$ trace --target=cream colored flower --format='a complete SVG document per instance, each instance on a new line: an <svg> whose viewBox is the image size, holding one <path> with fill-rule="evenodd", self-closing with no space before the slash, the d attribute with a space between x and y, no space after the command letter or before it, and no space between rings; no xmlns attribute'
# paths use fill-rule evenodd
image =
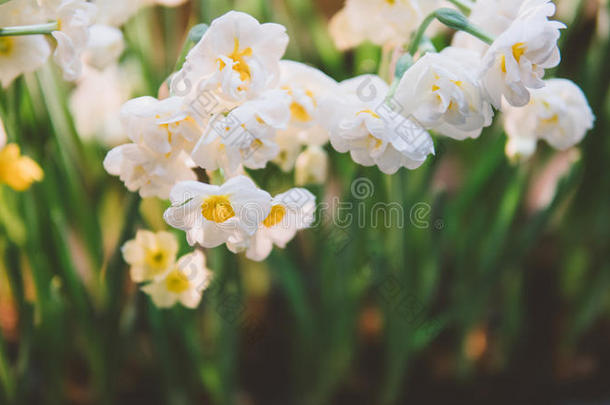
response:
<svg viewBox="0 0 610 405"><path fill-rule="evenodd" d="M51 34L58 43L53 55L55 62L62 68L64 79L68 81L75 81L81 74L82 67L81 56L89 42L89 27L93 24L95 15L97 8L92 4L82 0L62 0L57 7L50 15L50 17L57 20L59 29Z"/></svg>
<svg viewBox="0 0 610 405"><path fill-rule="evenodd" d="M28 36L10 36L0 37L0 82L4 88L9 86L15 78L24 73L35 71L43 65L50 55L50 47L47 41L43 35L32 35ZM39 23L41 18L37 8L35 8L33 2L29 0L13 0L0 6L0 27L5 27L34 24Z"/></svg>
<svg viewBox="0 0 610 405"><path fill-rule="evenodd" d="M211 185L193 181L180 182L172 190L170 196L172 206L165 211L164 220L172 227L183 230L187 233L187 241L192 245L197 243L205 247L211 248L226 243L236 243L254 234L260 224L269 214L271 207L271 198L268 193L257 188L251 180L244 176L237 176L227 181L221 186Z"/></svg>
<svg viewBox="0 0 610 405"><path fill-rule="evenodd" d="M6 145L6 133L2 122L0 119L0 184L5 184L17 191L23 191L28 189L32 183L43 180L43 171L35 161L28 157L21 155L19 146L15 144L10 144Z"/></svg>
<svg viewBox="0 0 610 405"><path fill-rule="evenodd" d="M237 172L240 165L253 169L260 169L265 167L267 163L278 155L279 148L275 140L277 130L286 127L290 119L290 98L286 92L281 90L269 90L256 99L244 103L227 114L218 114L211 121L204 134L199 140L191 155L195 163L206 170L214 170L221 168L229 175L233 175Z"/></svg>
<svg viewBox="0 0 610 405"><path fill-rule="evenodd" d="M166 274L163 278L152 282L142 287L142 291L149 295L156 306L160 308L169 308L178 303L188 308L195 309L199 304L202 297L202 293L209 285L212 279L212 273L206 266L205 257L201 251L196 251L180 258Z"/></svg>
<svg viewBox="0 0 610 405"><path fill-rule="evenodd" d="M95 24L90 27L89 41L83 55L84 61L89 65L99 70L102 70L116 63L123 52L125 48L124 38L121 30L111 26L99 24Z"/></svg>
<svg viewBox="0 0 610 405"><path fill-rule="evenodd" d="M190 153L202 133L202 129L195 118L191 114L184 104L183 99L179 97L172 97L162 100L158 100L152 97L140 97L129 101L121 108L121 121L129 138L134 142L145 145L150 149L161 154L166 154L170 153L177 154L183 151Z"/></svg>
<svg viewBox="0 0 610 405"><path fill-rule="evenodd" d="M85 139L91 139L96 138L104 144L110 146L115 146L124 143L128 140L126 133L119 119L122 106L128 101L133 90L133 84L129 77L128 72L118 65L112 65L101 71L84 65L83 73L69 99L69 106L74 119L78 134Z"/></svg>
<svg viewBox="0 0 610 405"><path fill-rule="evenodd" d="M122 247L122 253L125 261L131 266L130 271L131 279L137 283L161 279L175 264L176 257L178 250L178 243L175 236L168 232L163 231L155 233L147 230L141 230L137 232L135 239L126 242Z"/></svg>
<svg viewBox="0 0 610 405"><path fill-rule="evenodd" d="M490 101L496 108L500 108L503 96L509 104L517 107L527 105L530 95L529 90L540 88L545 85L542 79L546 69L557 66L561 60L557 42L560 36L560 29L565 28L565 24L555 21L549 21L544 13L535 13L529 12L524 14L523 18L518 17L492 44L484 56L481 77L482 83Z"/></svg>
<svg viewBox="0 0 610 405"><path fill-rule="evenodd" d="M363 75L340 83L342 92L335 97L326 100L323 109L326 116L325 121L330 129L330 140L333 148L342 153L349 152L355 162L365 166L377 165L383 173L392 174L402 167L414 169L423 164L429 154L434 154L434 147L431 137L418 123L401 115L386 100L389 87L380 77L372 75Z"/></svg>
<svg viewBox="0 0 610 405"><path fill-rule="evenodd" d="M398 112L407 117L413 117L426 128L456 139L475 138L479 136L483 128L491 124L493 116L492 108L483 95L477 77L477 63L480 59L475 52L449 46L440 53L427 53L420 59L403 75L393 99L397 104Z"/></svg>
<svg viewBox="0 0 610 405"><path fill-rule="evenodd" d="M315 196L305 189L301 188L293 188L284 193L278 195L273 198L271 202L271 209L269 214L263 221L254 235L249 239L247 244L243 244L238 246L228 244L228 247L235 252L245 251L248 258L255 261L261 261L267 258L271 252L274 244L281 248L285 248L286 244L293 239L297 231L309 227L314 220L315 204Z"/></svg>
<svg viewBox="0 0 610 405"><path fill-rule="evenodd" d="M504 106L504 127L509 138L507 146L507 154L512 157L518 155L524 158L529 157L535 150L535 146L538 139L543 139L558 150L565 150L580 142L584 137L587 131L593 127L593 123L595 118L581 89L572 82L565 79L552 79L545 82L545 87L533 91L529 104L523 107Z"/></svg>
<svg viewBox="0 0 610 405"><path fill-rule="evenodd" d="M187 55L185 64L172 80L172 94L183 96L204 91L221 89L220 96L231 101L242 101L247 98L253 98L276 85L279 78L279 61L285 51L289 39L284 26L271 23L261 24L248 14L231 11L214 20L200 41Z"/></svg>
<svg viewBox="0 0 610 405"><path fill-rule="evenodd" d="M133 192L138 191L141 197L156 197L167 199L173 186L180 181L195 180L196 176L189 165L190 159L185 152L165 154L160 154L143 145L131 143L113 148L106 156L103 163L105 170L112 175L119 176L129 190Z"/></svg>
<svg viewBox="0 0 610 405"><path fill-rule="evenodd" d="M330 23L330 32L338 48L342 50L354 47L367 40L379 45L388 45L397 46L405 44L426 16L441 4L441 0L346 0L345 5L332 19Z"/></svg>
<svg viewBox="0 0 610 405"><path fill-rule="evenodd" d="M327 180L328 166L328 156L326 152L322 147L315 145L308 147L298 155L295 165L295 183L300 186L311 184L322 184Z"/></svg>

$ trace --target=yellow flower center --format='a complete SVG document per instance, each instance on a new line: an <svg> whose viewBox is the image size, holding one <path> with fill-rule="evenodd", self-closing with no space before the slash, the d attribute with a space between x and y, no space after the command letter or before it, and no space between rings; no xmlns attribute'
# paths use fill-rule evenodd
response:
<svg viewBox="0 0 610 405"><path fill-rule="evenodd" d="M292 117L297 121L303 122L307 122L311 121L311 117L305 108L300 104L296 102L292 102L290 106L290 109Z"/></svg>
<svg viewBox="0 0 610 405"><path fill-rule="evenodd" d="M286 211L285 207L281 205L273 205L270 212L263 222L264 227L272 227L281 222L285 215Z"/></svg>
<svg viewBox="0 0 610 405"><path fill-rule="evenodd" d="M554 114L552 117L548 118L542 119L542 123L544 124L551 125L556 124L559 122L559 118L557 114Z"/></svg>
<svg viewBox="0 0 610 405"><path fill-rule="evenodd" d="M512 53L515 60L519 63L522 56L526 51L527 50L524 43L520 42L515 44L512 47ZM501 60L501 68L504 73L508 72L507 71L506 66L506 59L504 55L502 55Z"/></svg>
<svg viewBox="0 0 610 405"><path fill-rule="evenodd" d="M149 269L149 277L154 277L160 275L168 267L169 263L169 255L167 255L165 251L161 250L153 250L147 252L146 263Z"/></svg>
<svg viewBox="0 0 610 405"><path fill-rule="evenodd" d="M227 196L219 195L208 197L203 203L201 207L204 218L217 223L222 223L235 216L235 213Z"/></svg>
<svg viewBox="0 0 610 405"><path fill-rule="evenodd" d="M177 269L175 269L168 274L165 280L166 289L171 292L179 294L189 289L190 283L187 277L184 273Z"/></svg>
<svg viewBox="0 0 610 405"><path fill-rule="evenodd" d="M18 191L23 191L29 188L33 182L42 180L43 176L43 171L37 163L28 157L21 156L19 146L15 144L9 144L0 151L0 183L4 183Z"/></svg>
<svg viewBox="0 0 610 405"><path fill-rule="evenodd" d="M10 37L0 37L0 55L6 55L6 56L10 55L13 50L14 46L14 39Z"/></svg>
<svg viewBox="0 0 610 405"><path fill-rule="evenodd" d="M234 48L231 54L227 55L234 63L232 69L240 74L240 80L245 81L249 81L251 77L250 69L244 58L252 55L252 50L250 46L240 51L240 46L239 39L235 37L234 42ZM226 63L219 58L217 60L220 64L220 70L222 70L226 67Z"/></svg>
<svg viewBox="0 0 610 405"><path fill-rule="evenodd" d="M383 141L375 137L371 134L369 134L367 138L368 143L369 147L372 146L374 150L382 146L383 142Z"/></svg>
<svg viewBox="0 0 610 405"><path fill-rule="evenodd" d="M367 110L362 110L357 113L357 115L364 114L369 114L375 118L379 119L381 117L378 114L373 111L369 109L365 109Z"/></svg>

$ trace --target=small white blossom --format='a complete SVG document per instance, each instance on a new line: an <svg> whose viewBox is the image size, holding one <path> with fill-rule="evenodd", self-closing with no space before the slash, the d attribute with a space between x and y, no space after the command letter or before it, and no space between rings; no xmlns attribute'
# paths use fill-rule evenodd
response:
<svg viewBox="0 0 610 405"><path fill-rule="evenodd" d="M428 53L420 59L403 75L394 97L401 114L413 117L426 128L456 139L461 140L469 137L474 138L479 136L483 128L491 124L493 116L493 110L482 94L480 85L477 79L477 63L480 59L476 53L463 49L448 47L438 54Z"/></svg>
<svg viewBox="0 0 610 405"><path fill-rule="evenodd" d="M258 98L244 103L226 115L218 114L210 122L205 132L193 150L192 157L195 163L206 170L214 170L221 168L226 171L228 175L234 175L242 163L246 168L257 169L264 168L268 162L278 155L279 149L275 139L277 129L286 128L290 118L290 98L286 92L281 90L270 90Z"/></svg>
<svg viewBox="0 0 610 405"><path fill-rule="evenodd" d="M429 154L434 154L434 146L430 135L416 122L399 114L386 101L389 87L380 77L372 75L363 75L340 83L342 92L334 98L330 97L325 103L323 110L327 115L325 120L330 130L330 140L333 148L342 153L349 151L352 158L355 162L365 166L377 165L383 173L392 174L402 167L414 169L422 165Z"/></svg>
<svg viewBox="0 0 610 405"><path fill-rule="evenodd" d="M130 270L130 274L132 281L139 283L147 281L157 280L164 276L175 264L176 257L178 250L178 243L175 236L168 232L163 231L155 233L147 230L141 230L137 232L135 239L126 242L122 247L122 253L125 261L131 266Z"/></svg>
<svg viewBox="0 0 610 405"><path fill-rule="evenodd" d="M82 68L81 56L87 45L89 40L89 28L93 23L96 10L95 5L82 0L62 0L51 16L57 20L59 29L51 34L57 42L57 46L54 53L54 60L63 69L63 76L65 80L70 81L76 80L80 76Z"/></svg>
<svg viewBox="0 0 610 405"><path fill-rule="evenodd" d="M560 29L565 28L565 24L555 21L549 21L544 13L525 13L525 17L516 19L507 30L502 33L492 44L484 56L481 78L487 95L490 101L496 108L500 108L503 96L512 106L525 106L529 101L530 94L528 90L540 88L545 85L542 79L546 69L557 66L561 60L557 42L560 36Z"/></svg>
<svg viewBox="0 0 610 405"><path fill-rule="evenodd" d="M195 118L190 115L188 109L184 107L183 99L179 97L172 97L162 100L158 100L152 97L140 97L129 101L121 108L121 121L129 138L134 142L144 144L150 149L160 154L177 153L184 150L189 154L201 135L202 130Z"/></svg>
<svg viewBox="0 0 610 405"><path fill-rule="evenodd" d="M328 155L322 147L315 145L313 145L308 147L297 156L295 166L295 183L301 186L311 184L322 184L326 181L328 173Z"/></svg>
<svg viewBox="0 0 610 405"><path fill-rule="evenodd" d="M281 248L285 248L286 244L293 239L297 231L309 227L314 220L315 204L315 197L308 190L301 188L294 188L284 193L279 194L272 199L270 213L263 221L254 235L244 244L228 244L229 249L236 253L245 250L247 258L256 261L261 261L267 258L275 245Z"/></svg>
<svg viewBox="0 0 610 405"><path fill-rule="evenodd" d="M347 0L344 7L332 19L330 23L330 32L338 48L342 50L354 47L367 40L379 45L386 45L397 46L406 43L411 35L418 27L425 17L442 3L440 0Z"/></svg>
<svg viewBox="0 0 610 405"><path fill-rule="evenodd" d="M86 48L83 54L84 61L89 65L94 67L100 71L116 63L123 52L125 48L124 38L121 30L111 26L98 24L94 24L90 28L89 40Z"/></svg>
<svg viewBox="0 0 610 405"><path fill-rule="evenodd" d="M285 27L272 23L261 24L253 17L244 13L231 11L212 22L200 41L187 55L185 64L172 80L172 94L184 96L193 92L197 92L221 89L220 96L231 101L242 101L246 98L253 98L277 84L279 77L279 61L284 53L288 43L288 38Z"/></svg>
<svg viewBox="0 0 610 405"><path fill-rule="evenodd" d="M540 89L533 90L530 102L525 107L513 107L506 104L503 109L504 117L504 127L509 138L507 146L507 154L512 157L520 156L525 159L534 153L537 140L542 138L553 147L559 150L565 150L580 142L584 137L587 131L593 127L593 123L595 118L581 89L572 82L565 79L552 79L546 81L546 86Z"/></svg>
<svg viewBox="0 0 610 405"><path fill-rule="evenodd" d="M251 180L244 176L236 176L220 186L211 185L193 181L180 182L171 190L170 197L172 205L164 214L165 221L174 228L184 230L187 234L187 241L192 245L197 243L208 248L215 247L225 243L238 243L245 238L249 238L257 230L259 225L269 214L271 207L271 198L268 193L257 188Z"/></svg>
<svg viewBox="0 0 610 405"><path fill-rule="evenodd" d="M121 180L130 191L134 192L138 191L141 197L157 197L165 199L169 197L172 188L178 181L193 180L197 177L188 164L190 158L183 152L176 154L160 154L155 152L143 145L131 143L113 148L106 156L103 163L105 170L112 175L119 176Z"/></svg>
<svg viewBox="0 0 610 405"><path fill-rule="evenodd" d="M35 71L43 65L50 55L51 51L50 47L46 39L41 35L30 35L28 36L8 36L0 37L0 83L5 88L9 86L15 78L24 73ZM40 23L40 17L37 9L30 0L13 0L0 6L0 27L7 27Z"/></svg>
<svg viewBox="0 0 610 405"><path fill-rule="evenodd" d="M154 281L142 287L142 291L149 295L156 306L160 308L168 308L173 306L178 303L188 308L195 309L199 304L202 297L202 293L209 285L212 279L212 273L206 266L205 257L201 251L196 251L180 258L163 278Z"/></svg>

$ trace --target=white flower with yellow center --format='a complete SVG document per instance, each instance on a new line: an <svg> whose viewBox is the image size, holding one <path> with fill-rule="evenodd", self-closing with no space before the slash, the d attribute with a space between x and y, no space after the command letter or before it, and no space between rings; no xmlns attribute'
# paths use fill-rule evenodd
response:
<svg viewBox="0 0 610 405"><path fill-rule="evenodd" d="M242 100L253 97L274 86L279 78L279 61L284 53L288 43L288 37L284 26L271 23L261 24L253 17L244 13L231 11L212 22L200 41L188 54L182 70L175 75L172 81L172 93L184 96L192 92L198 93L202 91L221 89L221 96L230 100Z"/></svg>
<svg viewBox="0 0 610 405"><path fill-rule="evenodd" d="M523 107L513 107L506 104L503 109L504 117L504 127L509 138L507 146L507 152L509 156L526 158L534 153L537 140L543 139L553 147L559 150L565 150L580 142L584 137L587 131L593 127L593 123L595 118L581 89L571 81L564 79L552 79L546 81L546 87L532 91L530 103Z"/></svg>
<svg viewBox="0 0 610 405"><path fill-rule="evenodd" d="M89 39L89 27L93 24L95 15L97 9L95 5L82 0L62 0L57 7L50 13L49 17L57 20L58 26L58 30L52 32L51 34L58 43L53 55L55 62L62 68L64 79L70 81L76 80L81 74L82 67L81 56L87 46Z"/></svg>
<svg viewBox="0 0 610 405"><path fill-rule="evenodd" d="M129 101L121 108L121 121L130 139L134 142L145 145L150 149L161 154L177 154L181 151L191 152L195 144L201 135L202 130L195 118L189 114L189 110L184 106L182 97L172 97L162 100L158 100L152 97L140 97Z"/></svg>
<svg viewBox="0 0 610 405"><path fill-rule="evenodd" d="M168 232L163 231L155 233L147 230L141 230L137 232L135 239L126 242L121 248L124 259L130 266L130 274L132 281L138 283L157 280L164 276L175 264L176 257L178 250L178 243L175 236Z"/></svg>
<svg viewBox="0 0 610 405"><path fill-rule="evenodd" d="M367 40L379 45L386 45L397 46L406 43L411 35L418 27L424 18L441 4L441 0L347 0L344 7L332 19L330 23L330 32L338 48L342 50L354 47Z"/></svg>
<svg viewBox="0 0 610 405"><path fill-rule="evenodd" d="M305 64L287 60L283 60L279 63L281 73L279 86L290 95L290 112L291 118L287 129L278 131L276 141L280 148L278 155L273 161L285 171L290 171L294 166L297 157L303 145L322 145L328 142L328 130L320 124L321 113L320 109L321 101L331 94L335 94L338 90L338 83L320 71Z"/></svg>
<svg viewBox="0 0 610 405"><path fill-rule="evenodd" d="M307 147L307 148L297 156L295 166L295 183L300 186L311 184L322 184L326 181L328 172L328 155L322 147L315 145Z"/></svg>
<svg viewBox="0 0 610 405"><path fill-rule="evenodd" d="M204 134L199 140L191 155L195 163L206 170L215 170L221 167L229 175L233 175L238 172L240 165L253 169L264 168L269 161L278 155L279 148L275 140L276 130L286 128L290 118L290 98L286 92L281 90L271 90L264 93L258 98L244 103L227 114L218 114L210 122Z"/></svg>
<svg viewBox="0 0 610 405"><path fill-rule="evenodd" d="M9 86L15 78L24 73L35 71L43 65L48 58L51 52L49 44L43 35L31 35L27 36L6 36L0 37L0 82L4 88ZM0 27L7 27L40 23L40 17L38 11L30 0L13 0L0 6Z"/></svg>
<svg viewBox="0 0 610 405"><path fill-rule="evenodd" d="M172 206L166 210L164 217L165 221L174 228L186 231L188 243L192 245L197 243L208 248L215 247L227 242L236 243L253 235L259 225L269 214L271 207L271 198L268 193L257 188L251 180L244 176L237 176L227 181L221 186L211 185L193 181L180 182L171 190L170 197Z"/></svg>
<svg viewBox="0 0 610 405"><path fill-rule="evenodd" d="M190 158L185 152L164 154L157 153L144 145L130 143L113 148L106 156L103 163L105 170L112 175L119 176L129 190L133 192L138 191L141 197L156 197L167 199L173 186L179 181L194 180L196 176L189 165Z"/></svg>
<svg viewBox="0 0 610 405"><path fill-rule="evenodd" d="M447 47L440 53L427 53L410 68L405 73L401 79L393 100L397 102L401 114L413 117L426 128L456 139L461 140L469 137L474 138L479 136L483 128L491 124L493 116L493 110L483 95L476 75L478 56L475 52L451 47Z"/></svg>
<svg viewBox="0 0 610 405"><path fill-rule="evenodd" d="M271 252L274 244L283 249L295 236L297 231L303 229L308 228L312 223L314 219L315 205L315 196L305 189L301 188L294 188L284 193L279 194L272 199L270 213L263 221L254 235L249 239L247 244L240 244L238 245L228 244L229 249L236 253L245 250L246 257L255 261L261 261L267 258Z"/></svg>
<svg viewBox="0 0 610 405"><path fill-rule="evenodd" d="M565 28L565 24L555 21L549 21L542 12L525 18L519 18L493 42L484 57L481 79L490 102L497 108L501 107L502 96L510 104L517 107L526 105L529 101L530 94L529 90L543 87L544 83L542 79L546 69L557 66L561 60L557 42L560 36L560 29Z"/></svg>
<svg viewBox="0 0 610 405"><path fill-rule="evenodd" d="M497 37L510 27L511 24L518 18L524 18L539 15L546 17L552 16L555 11L555 7L551 0L478 0L472 4L472 9L468 17L469 21L485 33L493 37ZM470 34L463 32L457 32L453 38L452 45L457 47L470 49L482 55L489 47L487 44Z"/></svg>
<svg viewBox="0 0 610 405"><path fill-rule="evenodd" d="M179 303L185 307L193 309L197 307L201 300L203 291L208 287L212 279L212 273L206 266L205 256L199 251L195 251L180 258L176 264L172 263L172 266L163 278L154 281L142 287L142 291L149 295L156 306L160 308L169 308Z"/></svg>
<svg viewBox="0 0 610 405"><path fill-rule="evenodd" d="M429 154L434 154L434 147L431 137L419 124L395 111L386 102L389 87L380 77L372 75L363 75L340 83L342 91L339 95L327 99L323 108L326 115L325 120L330 129L330 140L333 148L342 153L349 152L355 162L365 166L377 165L383 173L392 174L402 167L414 169L422 165Z"/></svg>

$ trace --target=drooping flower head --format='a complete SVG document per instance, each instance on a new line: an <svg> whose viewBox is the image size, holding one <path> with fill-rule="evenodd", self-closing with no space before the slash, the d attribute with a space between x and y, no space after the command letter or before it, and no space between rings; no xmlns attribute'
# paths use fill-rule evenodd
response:
<svg viewBox="0 0 610 405"><path fill-rule="evenodd" d="M480 59L475 52L457 48L449 47L438 53L428 53L416 62L403 76L393 98L401 114L405 116L411 116L425 127L447 136L460 140L470 137L475 138L479 136L483 128L492 124L493 112L491 106L483 96L481 87L477 78L477 63Z"/></svg>
<svg viewBox="0 0 610 405"><path fill-rule="evenodd" d="M172 81L172 93L183 96L204 91L221 89L221 96L226 100L237 101L255 97L276 84L279 77L279 61L286 49L289 40L284 26L271 23L261 24L253 17L244 13L231 11L212 22L208 30L187 56L182 70L175 75Z"/></svg>
<svg viewBox="0 0 610 405"><path fill-rule="evenodd" d="M571 81L564 79L550 79L545 82L545 87L532 91L531 101L525 107L514 107L507 105L503 106L504 126L508 137L507 152L510 157L526 158L533 154L538 140L543 139L556 149L565 150L580 142L584 137L587 131L593 127L593 123L595 118L581 89Z"/></svg>
<svg viewBox="0 0 610 405"><path fill-rule="evenodd" d="M227 181L221 186L211 185L193 181L179 182L172 190L170 196L172 206L165 211L164 220L172 227L183 230L187 233L187 240L191 245L198 244L209 248L218 246L224 243L236 243L253 235L259 225L268 215L271 209L271 198L268 193L257 188L251 180L244 176L237 176Z"/></svg>

